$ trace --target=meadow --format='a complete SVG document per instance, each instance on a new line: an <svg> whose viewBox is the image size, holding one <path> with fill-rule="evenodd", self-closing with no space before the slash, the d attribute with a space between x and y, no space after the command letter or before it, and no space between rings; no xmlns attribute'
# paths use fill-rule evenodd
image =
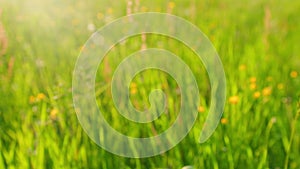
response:
<svg viewBox="0 0 300 169"><path fill-rule="evenodd" d="M300 1L260 0L247 1L229 0L185 0L163 1L155 0L149 1L129 0L113 1L97 0L83 1L66 0L62 1L56 0L0 0L0 151L0 169L33 168L37 169L48 168L96 168L107 169L118 168L122 169L139 168L215 168L251 168L255 169L272 168L296 169L300 167L300 57L299 53L300 25L299 19L300 11ZM110 91L112 75L120 62L132 53L145 48L162 48L177 54L190 68L194 74L199 87L200 101L198 109L198 119L189 134L174 148L160 155L147 158L127 158L115 155L102 149L89 138L80 125L74 109L72 95L72 76L77 58L87 39L99 28L122 16L140 12L162 12L179 16L194 24L205 33L217 50L224 67L227 82L226 91L227 95L226 104L219 126L207 142L200 144L198 140L200 132L210 107L211 89L206 70L199 58L180 42L161 35L147 34L133 37L115 46L105 57L103 63L99 66L96 79L95 95L100 109L111 126L120 132L133 137L147 137L154 136L164 131L173 123L180 108L180 95L176 81L165 73L155 70L147 70L137 75L133 80L130 87L131 100L136 109L143 110L149 107L148 96L152 89L161 88L168 96L168 111L159 119L154 122L143 124L133 123L120 116L113 103Z"/></svg>

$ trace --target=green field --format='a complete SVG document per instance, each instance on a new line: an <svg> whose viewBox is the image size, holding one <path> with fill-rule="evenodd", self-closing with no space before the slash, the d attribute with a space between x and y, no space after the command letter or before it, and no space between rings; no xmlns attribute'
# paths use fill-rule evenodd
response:
<svg viewBox="0 0 300 169"><path fill-rule="evenodd" d="M115 1L95 0L85 1L63 0L0 0L0 138L0 169L29 168L92 168L110 169L151 168L182 168L188 165L196 169L203 168L251 168L255 169L270 168L274 169L285 168L295 169L300 167L300 57L299 53L300 27L299 17L300 13L300 1L266 0L241 1L235 0L215 0L133 1ZM200 97L199 116L192 130L177 146L163 154L148 158L127 158L118 156L106 151L93 142L83 130L78 120L73 106L72 91L72 76L77 58L88 38L99 28L126 14L139 12L160 12L173 14L183 18L200 28L212 42L219 54L225 70L227 85L227 96L225 110L217 129L207 142L199 145L198 138L210 106L211 91L207 73L200 59L180 42L161 35L148 34L131 38L115 46L105 57L104 61L99 67L96 79L96 98L100 109L111 126L120 132L133 137L147 137L154 136L164 131L173 123L180 108L180 95L176 81L165 73L155 70L147 70L137 75L132 81L130 90L132 103L139 111L149 108L148 96L150 91L159 87L168 95L167 110L162 117L154 122L144 124L132 123L120 115L114 105L110 92L112 75L120 62L130 54L144 48L160 48L168 50L179 56L190 68L197 79Z"/></svg>

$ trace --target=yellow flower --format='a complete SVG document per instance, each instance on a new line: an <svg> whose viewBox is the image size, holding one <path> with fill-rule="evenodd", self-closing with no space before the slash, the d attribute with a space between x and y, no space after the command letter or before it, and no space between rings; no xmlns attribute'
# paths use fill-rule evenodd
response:
<svg viewBox="0 0 300 169"><path fill-rule="evenodd" d="M256 89L257 86L256 83L251 83L250 86L251 91L252 90Z"/></svg>
<svg viewBox="0 0 300 169"><path fill-rule="evenodd" d="M29 103L31 104L35 102L36 100L34 96L30 96L29 99Z"/></svg>
<svg viewBox="0 0 300 169"><path fill-rule="evenodd" d="M221 121L222 124L227 124L228 122L228 120L226 118L222 118Z"/></svg>
<svg viewBox="0 0 300 169"><path fill-rule="evenodd" d="M97 14L97 19L100 20L104 18L104 17L103 13L99 12Z"/></svg>
<svg viewBox="0 0 300 169"><path fill-rule="evenodd" d="M261 94L259 91L256 91L253 95L253 97L257 99L258 98L262 95Z"/></svg>
<svg viewBox="0 0 300 169"><path fill-rule="evenodd" d="M239 101L239 97L237 96L233 96L229 98L229 102L232 104L237 104Z"/></svg>
<svg viewBox="0 0 300 169"><path fill-rule="evenodd" d="M293 70L290 74L291 77L293 78L297 78L298 76L298 72L294 71Z"/></svg>
<svg viewBox="0 0 300 169"><path fill-rule="evenodd" d="M204 113L205 112L205 108L203 106L199 106L198 109L199 114L200 113Z"/></svg>
<svg viewBox="0 0 300 169"><path fill-rule="evenodd" d="M251 77L250 80L251 83L256 83L257 80L256 77Z"/></svg>
<svg viewBox="0 0 300 169"><path fill-rule="evenodd" d="M107 11L108 14L112 14L113 13L113 9L112 8L108 8Z"/></svg>
<svg viewBox="0 0 300 169"><path fill-rule="evenodd" d="M241 71L246 70L247 66L245 64L241 64L239 67L240 72Z"/></svg>
<svg viewBox="0 0 300 169"><path fill-rule="evenodd" d="M55 108L51 110L50 114L50 118L53 120L55 120L57 117L58 111L59 110Z"/></svg>
<svg viewBox="0 0 300 169"><path fill-rule="evenodd" d="M130 84L130 88L137 88L137 84L133 82Z"/></svg>
<svg viewBox="0 0 300 169"><path fill-rule="evenodd" d="M131 94L136 94L137 93L137 89L136 88L132 88L130 91Z"/></svg>
<svg viewBox="0 0 300 169"><path fill-rule="evenodd" d="M281 83L277 85L277 87L280 91L281 90L284 88L284 84Z"/></svg>
<svg viewBox="0 0 300 169"><path fill-rule="evenodd" d="M271 87L267 87L265 88L264 88L262 92L264 96L268 96L271 95L272 91L272 88Z"/></svg>
<svg viewBox="0 0 300 169"><path fill-rule="evenodd" d="M176 6L174 2L169 2L168 5L169 8L172 9Z"/></svg>
<svg viewBox="0 0 300 169"><path fill-rule="evenodd" d="M43 100L47 97L42 93L39 93L36 98L38 101Z"/></svg>

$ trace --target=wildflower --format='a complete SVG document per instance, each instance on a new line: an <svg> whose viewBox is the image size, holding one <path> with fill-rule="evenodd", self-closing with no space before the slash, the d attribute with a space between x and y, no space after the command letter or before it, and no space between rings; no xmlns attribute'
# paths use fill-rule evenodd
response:
<svg viewBox="0 0 300 169"><path fill-rule="evenodd" d="M256 77L251 77L250 80L251 83L256 83L257 80Z"/></svg>
<svg viewBox="0 0 300 169"><path fill-rule="evenodd" d="M31 104L35 102L36 100L34 96L30 96L29 99L29 103Z"/></svg>
<svg viewBox="0 0 300 169"><path fill-rule="evenodd" d="M113 13L113 9L112 8L108 8L107 11L108 14L112 14Z"/></svg>
<svg viewBox="0 0 300 169"><path fill-rule="evenodd" d="M97 14L97 19L102 20L104 17L103 13L99 12Z"/></svg>
<svg viewBox="0 0 300 169"><path fill-rule="evenodd" d="M277 88L280 90L282 90L284 87L285 86L281 83L277 85Z"/></svg>
<svg viewBox="0 0 300 169"><path fill-rule="evenodd" d="M55 120L57 117L58 111L59 110L55 108L51 110L50 114L50 118L53 120Z"/></svg>
<svg viewBox="0 0 300 169"><path fill-rule="evenodd" d="M131 94L136 94L137 93L137 89L136 88L132 88L130 91Z"/></svg>
<svg viewBox="0 0 300 169"><path fill-rule="evenodd" d="M201 113L205 112L205 108L203 106L199 106L198 108L198 112Z"/></svg>
<svg viewBox="0 0 300 169"><path fill-rule="evenodd" d="M221 120L221 124L227 124L228 122L229 121L225 118L222 118Z"/></svg>
<svg viewBox="0 0 300 169"><path fill-rule="evenodd" d="M36 98L38 100L36 101L44 100L46 97L43 93L39 93Z"/></svg>
<svg viewBox="0 0 300 169"><path fill-rule="evenodd" d="M174 9L176 5L175 4L174 2L170 2L169 1L168 6L170 9Z"/></svg>
<svg viewBox="0 0 300 169"><path fill-rule="evenodd" d="M242 71L246 70L246 68L247 68L245 64L241 64L239 67L239 70Z"/></svg>
<svg viewBox="0 0 300 169"><path fill-rule="evenodd" d="M292 71L290 74L291 77L293 78L297 78L298 74L298 72L296 71Z"/></svg>
<svg viewBox="0 0 300 169"><path fill-rule="evenodd" d="M229 102L232 104L237 104L239 101L239 97L237 96L233 96L229 98Z"/></svg>
<svg viewBox="0 0 300 169"><path fill-rule="evenodd" d="M267 87L265 88L264 88L262 92L264 96L268 96L271 95L272 91L272 88L271 87Z"/></svg>
<svg viewBox="0 0 300 169"><path fill-rule="evenodd" d="M93 23L89 23L87 26L87 28L90 32L94 32L96 28L94 24Z"/></svg>
<svg viewBox="0 0 300 169"><path fill-rule="evenodd" d="M262 95L261 94L259 91L256 91L253 95L253 97L257 99L258 98Z"/></svg>
<svg viewBox="0 0 300 169"><path fill-rule="evenodd" d="M137 84L133 82L130 84L130 88L137 88Z"/></svg>
<svg viewBox="0 0 300 169"><path fill-rule="evenodd" d="M250 86L251 91L252 90L256 89L257 86L256 83L251 83Z"/></svg>

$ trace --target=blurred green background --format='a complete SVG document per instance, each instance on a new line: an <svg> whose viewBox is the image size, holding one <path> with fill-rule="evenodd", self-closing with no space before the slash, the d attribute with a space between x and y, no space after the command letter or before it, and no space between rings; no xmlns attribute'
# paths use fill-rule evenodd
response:
<svg viewBox="0 0 300 169"><path fill-rule="evenodd" d="M300 36L300 1L264 0L245 1L231 0L184 0L164 1L154 0L150 1L128 0L115 1L95 0L82 1L68 0L61 1L57 0L0 0L0 164L0 168L101 168L105 169L118 168L182 168L186 166L198 168L300 168L300 125L299 118L300 72L299 42ZM146 71L136 76L131 85L131 100L135 107L142 110L148 107L148 93L154 88L162 88L168 95L168 114L157 121L143 125L133 124L120 116L114 107L110 94L110 85L112 74L119 63L130 54L144 48L161 48L171 51L181 57L190 67L197 78L201 100L197 122L187 137L173 149L161 155L149 158L139 159L124 158L112 154L102 149L90 140L81 127L77 119L72 100L72 75L76 60L86 40L99 28L122 16L139 12L160 12L173 14L184 18L199 27L208 37L216 48L224 65L227 82L227 100L225 110L219 126L210 139L204 144L198 144L199 133L209 109L210 95L210 88L205 69L197 56L179 42L159 35L145 35L133 37L114 47L99 68L96 80L96 95L99 106L106 118L114 128L125 134L138 137L147 137L156 135L169 127L175 119L180 107L180 93L178 93L176 82L166 74L152 70Z"/></svg>

